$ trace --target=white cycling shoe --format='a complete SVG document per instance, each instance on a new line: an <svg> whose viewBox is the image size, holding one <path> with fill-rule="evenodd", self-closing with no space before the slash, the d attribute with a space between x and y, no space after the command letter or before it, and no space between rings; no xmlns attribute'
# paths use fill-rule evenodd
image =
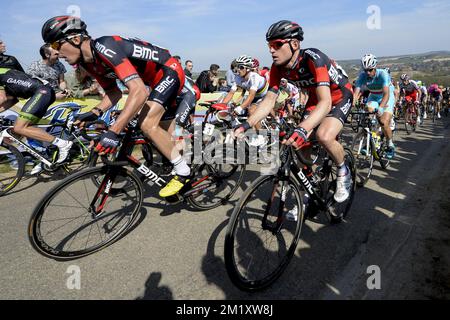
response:
<svg viewBox="0 0 450 320"><path fill-rule="evenodd" d="M67 141L67 142L64 146L60 147L58 147L59 151L59 154L58 159L55 163L59 164L65 161L69 154L70 149L72 148L73 142L71 141Z"/></svg>
<svg viewBox="0 0 450 320"><path fill-rule="evenodd" d="M347 167L347 174L344 176L338 176L337 179L337 185L336 190L334 196L334 200L339 203L343 203L344 202L349 198L352 185L352 179L350 170Z"/></svg>

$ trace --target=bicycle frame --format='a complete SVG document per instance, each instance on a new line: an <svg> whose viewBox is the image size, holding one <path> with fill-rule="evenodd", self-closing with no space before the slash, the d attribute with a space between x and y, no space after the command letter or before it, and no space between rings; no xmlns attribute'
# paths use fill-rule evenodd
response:
<svg viewBox="0 0 450 320"><path fill-rule="evenodd" d="M13 141L22 147L34 157L43 163L50 168L54 168L54 164L40 154L39 155L38 151L33 148L25 143L14 137L9 131L13 129L12 128L8 128L3 131L0 136L0 144L2 144L4 139L8 139Z"/></svg>
<svg viewBox="0 0 450 320"><path fill-rule="evenodd" d="M281 201L276 222L272 223L269 223L268 216L275 195L276 189L274 189L267 205L262 222L262 226L263 230L271 231L274 235L280 232L284 221L283 216L284 215L283 210L288 186L286 185L287 179L291 173L300 184L304 191L309 194L310 201L313 201L319 210L328 213L328 208L331 200L327 202L321 197L315 189L312 183L308 177L305 169L299 169L294 158L298 158L291 147L285 149L281 155L282 163L277 175L276 184L282 181L283 185L281 191ZM329 174L331 170L330 161L328 154L324 159L324 169L325 174ZM308 165L307 168L311 168Z"/></svg>

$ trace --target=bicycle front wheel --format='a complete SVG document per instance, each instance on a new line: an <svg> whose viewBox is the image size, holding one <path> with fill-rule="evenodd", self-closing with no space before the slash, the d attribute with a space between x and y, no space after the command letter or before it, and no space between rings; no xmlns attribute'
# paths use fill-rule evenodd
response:
<svg viewBox="0 0 450 320"><path fill-rule="evenodd" d="M20 181L24 174L25 170L25 161L23 156L14 146L8 145L0 145L0 196L1 196L12 190Z"/></svg>
<svg viewBox="0 0 450 320"><path fill-rule="evenodd" d="M371 145L371 139L366 131L362 131L356 135L352 143L351 149L355 160L355 164L357 169L356 180L357 185L360 187L364 186L368 181L370 177L372 172L374 159L373 152Z"/></svg>
<svg viewBox="0 0 450 320"><path fill-rule="evenodd" d="M122 167L113 167L103 166L83 170L68 177L49 191L35 208L29 224L29 238L34 248L42 254L48 257L65 260L79 258L98 251L119 239L133 223L140 211L143 199L143 188L140 179L130 171ZM95 183L100 176L101 182L100 186Z"/></svg>
<svg viewBox="0 0 450 320"><path fill-rule="evenodd" d="M263 176L256 180L244 194L233 212L229 222L225 240L224 253L226 269L231 280L239 289L247 291L261 290L269 286L279 278L288 265L294 254L299 240L304 217L304 211L300 188L297 182L289 177L287 181L282 182L275 176Z"/></svg>

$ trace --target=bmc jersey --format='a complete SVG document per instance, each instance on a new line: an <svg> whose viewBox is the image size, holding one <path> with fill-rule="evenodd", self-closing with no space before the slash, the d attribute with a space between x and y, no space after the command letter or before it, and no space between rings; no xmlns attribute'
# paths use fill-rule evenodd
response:
<svg viewBox="0 0 450 320"><path fill-rule="evenodd" d="M383 69L377 69L376 74L373 78L369 77L365 72L361 72L355 84L356 88L362 88L363 86L367 87L371 94L379 95L383 94L383 88L386 86L391 87L391 78L387 71Z"/></svg>
<svg viewBox="0 0 450 320"><path fill-rule="evenodd" d="M184 71L178 60L173 58L168 50L144 41L136 39L130 39L118 36L105 36L91 41L91 47L94 57L94 63L83 63L82 65L90 74L94 76L102 87L106 89L116 86L116 78L120 79L124 84L133 79L141 78L145 84L149 86L153 89L149 99L150 101L154 100L166 106L166 102L173 102L176 97L181 91L184 85L185 79ZM161 94L164 97L156 97ZM155 96L153 100L151 96Z"/></svg>
<svg viewBox="0 0 450 320"><path fill-rule="evenodd" d="M307 106L316 105L318 101L316 92L316 88L322 86L330 87L332 100L332 105L335 106L342 102L348 95L348 93L352 93L352 87L348 80L347 76L340 66L339 66L332 60L318 49L306 49L300 51L298 59L292 69L281 68L273 64L271 69L269 90L278 94L281 79L285 78L295 85L299 88L303 88L307 91L309 98Z"/></svg>
<svg viewBox="0 0 450 320"><path fill-rule="evenodd" d="M27 99L33 96L39 88L43 86L43 83L38 80L31 77L25 73L20 71L7 68L0 68L0 89L5 90L7 94L14 97Z"/></svg>
<svg viewBox="0 0 450 320"><path fill-rule="evenodd" d="M264 97L267 92L268 88L268 84L267 80L256 72L250 72L247 80L236 74L235 81L235 85L234 83L230 91L236 91L238 87L240 87L247 91L253 90L257 92L255 98L260 98Z"/></svg>
<svg viewBox="0 0 450 320"><path fill-rule="evenodd" d="M414 92L419 92L419 87L415 81L411 80L409 80L408 84L405 85L403 82L400 82L400 90L404 90L406 95L410 95Z"/></svg>

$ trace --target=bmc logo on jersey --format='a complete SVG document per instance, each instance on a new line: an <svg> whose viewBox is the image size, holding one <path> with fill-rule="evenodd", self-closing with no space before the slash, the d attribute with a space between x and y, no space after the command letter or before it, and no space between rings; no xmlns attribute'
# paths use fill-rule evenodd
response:
<svg viewBox="0 0 450 320"><path fill-rule="evenodd" d="M101 53L106 56L110 58L113 58L113 55L117 55L115 54L117 53L110 49L107 49L104 45L97 42L95 45L95 48Z"/></svg>
<svg viewBox="0 0 450 320"><path fill-rule="evenodd" d="M315 60L319 59L321 57L318 54L310 50L306 50L305 53L309 55Z"/></svg>
<svg viewBox="0 0 450 320"><path fill-rule="evenodd" d="M135 44L134 43L134 48L132 56L136 58L144 59L149 60L155 61L159 61L158 52L156 51L151 50L150 48L139 46Z"/></svg>
<svg viewBox="0 0 450 320"><path fill-rule="evenodd" d="M162 93L174 83L175 79L168 77L163 81L162 81L160 85L154 89L158 92L161 93Z"/></svg>
<svg viewBox="0 0 450 320"><path fill-rule="evenodd" d="M300 87L306 87L315 85L315 81L314 78L312 78L308 80L301 80L295 81L293 82L295 86Z"/></svg>
<svg viewBox="0 0 450 320"><path fill-rule="evenodd" d="M340 79L344 78L343 77L333 65L331 65L328 74L329 72L330 79L334 82L339 85Z"/></svg>

